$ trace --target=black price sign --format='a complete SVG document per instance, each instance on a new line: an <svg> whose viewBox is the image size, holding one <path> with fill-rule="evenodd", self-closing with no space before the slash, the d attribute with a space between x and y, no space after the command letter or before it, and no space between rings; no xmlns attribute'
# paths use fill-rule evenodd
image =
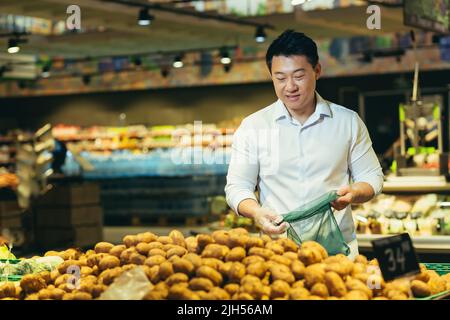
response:
<svg viewBox="0 0 450 320"><path fill-rule="evenodd" d="M408 276L420 273L420 269L417 257L409 234L405 233L399 235L373 240L372 243L375 257L377 258L384 280L389 281L401 277Z"/></svg>

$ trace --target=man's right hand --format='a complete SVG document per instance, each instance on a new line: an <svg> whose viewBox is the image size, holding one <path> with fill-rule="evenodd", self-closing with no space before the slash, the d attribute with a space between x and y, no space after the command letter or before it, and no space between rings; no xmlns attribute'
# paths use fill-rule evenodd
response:
<svg viewBox="0 0 450 320"><path fill-rule="evenodd" d="M254 214L254 219L257 226L262 229L263 232L269 234L279 234L284 233L288 226L286 222L282 222L282 216L276 213L270 209L262 207L255 209ZM278 225L281 221L282 223Z"/></svg>

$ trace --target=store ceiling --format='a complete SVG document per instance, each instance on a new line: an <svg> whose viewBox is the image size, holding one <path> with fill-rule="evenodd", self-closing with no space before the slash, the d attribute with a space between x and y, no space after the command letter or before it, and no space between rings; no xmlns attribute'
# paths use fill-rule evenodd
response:
<svg viewBox="0 0 450 320"><path fill-rule="evenodd" d="M101 0L0 0L0 13L23 15L63 21L67 18L66 7L75 3L80 6L82 28L97 29L81 34L71 34L60 36L44 36L34 35L29 38L29 42L22 47L22 53L57 55L68 57L100 56L143 53L147 52L183 50L194 48L218 47L224 45L258 46L254 40L255 27L203 19L166 12L156 11L151 12L157 19L148 27L137 26L138 8ZM274 15L247 19L261 23L268 23L274 26L276 30L267 30L269 41L284 29L291 28L304 32L316 39L361 35L378 35L382 33L405 32L410 29L403 25L402 8L382 8L382 27L380 31L366 29L366 6L339 9ZM0 38L0 46L6 48L8 38Z"/></svg>

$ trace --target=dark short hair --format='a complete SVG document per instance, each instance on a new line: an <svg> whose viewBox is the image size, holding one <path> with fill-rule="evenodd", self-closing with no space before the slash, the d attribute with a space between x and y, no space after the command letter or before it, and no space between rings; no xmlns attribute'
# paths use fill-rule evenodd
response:
<svg viewBox="0 0 450 320"><path fill-rule="evenodd" d="M316 43L310 38L303 33L297 32L293 30L286 30L276 39L272 42L267 51L266 56L266 62L270 72L271 72L272 60L274 56L285 56L302 55L306 56L308 62L315 68L319 60L318 54L317 47Z"/></svg>

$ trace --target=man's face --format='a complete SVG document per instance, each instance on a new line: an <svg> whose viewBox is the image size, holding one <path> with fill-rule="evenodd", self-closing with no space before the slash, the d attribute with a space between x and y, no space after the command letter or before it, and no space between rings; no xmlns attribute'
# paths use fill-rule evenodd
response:
<svg viewBox="0 0 450 320"><path fill-rule="evenodd" d="M296 55L294 56L274 56L272 60L272 66L271 75L277 97L282 101L287 108L294 111L298 110L299 111L305 108L314 100L316 85L316 81L319 77L321 72L321 67L319 62L315 68L313 68L304 55Z"/></svg>

